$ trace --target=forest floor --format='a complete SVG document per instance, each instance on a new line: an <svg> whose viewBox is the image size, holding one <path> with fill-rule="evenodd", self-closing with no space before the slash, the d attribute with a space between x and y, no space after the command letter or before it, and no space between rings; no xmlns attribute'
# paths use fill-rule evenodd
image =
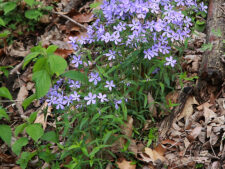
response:
<svg viewBox="0 0 225 169"><path fill-rule="evenodd" d="M206 92L201 94L201 98L205 98L204 102L200 102L196 97L193 92L188 93L182 101L183 109L171 119L173 124L169 129L165 131L161 124L166 116L170 114L163 114L163 119L160 113L157 115L158 119L157 125L158 129L158 137L151 148L147 148L144 144L132 138L132 146L128 149L135 154L137 159L143 162L143 169L154 168L162 168L166 166L171 166L168 168L209 168L214 169L225 168L225 96L225 84L218 86L208 86ZM55 53L66 59L73 52L67 42L70 36L85 36L85 32L83 32L81 27L70 21L65 16L73 19L82 25L87 26L94 20L92 11L89 7L91 1L79 3L76 9L69 9L69 4L67 0L62 0L58 5L58 12L63 12L63 16L59 14L53 14L45 15L42 19L34 32L28 32L21 36L16 36L12 44L0 49L0 66L11 66L8 77L1 75L1 86L7 86L13 97L14 101L8 102L1 101L4 107L9 112L10 122L0 120L1 123L10 125L13 130L20 124L33 112L37 111L39 112L35 123L41 123L46 131L53 123L50 115L45 119L41 111L46 107L46 103L40 103L40 101L35 101L24 111L22 104L23 100L35 92L34 88L35 84L32 80L32 64L30 64L24 69L22 69L23 60L31 48L41 41L43 46L47 47L52 44L59 46ZM182 69L187 72L187 79L195 79L192 81L184 81L184 86L180 86L179 81L176 85L176 91L168 94L166 100L170 100L174 103L179 103L179 95L183 87L188 89L194 87L197 83L196 77L198 73L203 55L202 45L206 42L206 33L196 32L192 34L191 39L188 44L188 49L184 51ZM11 168L16 169L20 168L16 163L17 158L5 143L0 140L0 169L7 169ZM133 165L123 157L119 157L117 164L120 169L135 169L136 165ZM133 119L129 119L125 133L132 133ZM148 131L152 126L152 122L150 121L143 130ZM33 147L26 146L26 150L33 151ZM107 169L111 168L110 164ZM67 8L66 12L63 11Z"/></svg>

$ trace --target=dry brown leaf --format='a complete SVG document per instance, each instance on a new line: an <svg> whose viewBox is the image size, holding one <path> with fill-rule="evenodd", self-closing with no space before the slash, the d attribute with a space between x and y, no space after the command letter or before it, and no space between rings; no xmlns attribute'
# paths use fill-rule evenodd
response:
<svg viewBox="0 0 225 169"><path fill-rule="evenodd" d="M207 137L208 139L211 135L212 131L212 126L207 126Z"/></svg>
<svg viewBox="0 0 225 169"><path fill-rule="evenodd" d="M212 146L216 144L219 138L220 137L212 132L210 138L210 140L209 141Z"/></svg>
<svg viewBox="0 0 225 169"><path fill-rule="evenodd" d="M214 161L212 164L211 169L221 169L221 165L219 161Z"/></svg>
<svg viewBox="0 0 225 169"><path fill-rule="evenodd" d="M51 110L51 107L48 107L46 117L45 117L44 113L41 112L47 107L47 104L48 106L47 102L45 102L39 111L37 115L37 117L34 123L38 123L42 124L44 131L47 125L47 119L50 114Z"/></svg>
<svg viewBox="0 0 225 169"><path fill-rule="evenodd" d="M188 137L189 140L193 141L200 135L202 128L201 126L198 126L193 129Z"/></svg>
<svg viewBox="0 0 225 169"><path fill-rule="evenodd" d="M29 49L25 49L23 44L24 43L15 41L13 44L8 47L7 48L7 55L17 57L23 57L27 56L30 52ZM30 46L29 48L31 48Z"/></svg>
<svg viewBox="0 0 225 169"><path fill-rule="evenodd" d="M210 104L209 101L206 102L198 106L197 108L199 111L203 110L204 107L207 107L208 108L212 106L214 104Z"/></svg>
<svg viewBox="0 0 225 169"><path fill-rule="evenodd" d="M25 86L24 84L22 87L21 85L19 92L17 96L17 102L18 100L21 104L24 100L25 99L26 99L28 95L28 92L26 87Z"/></svg>
<svg viewBox="0 0 225 169"><path fill-rule="evenodd" d="M181 113L178 118L178 120L182 119L183 117L185 120L185 129L189 123L190 117L193 113L193 104L198 104L198 103L195 98L196 97L190 96L189 96Z"/></svg>
<svg viewBox="0 0 225 169"><path fill-rule="evenodd" d="M93 14L92 13L86 14L87 13L83 14L79 13L75 15L72 17L75 21L76 21L80 23L88 23L94 20Z"/></svg>
<svg viewBox="0 0 225 169"><path fill-rule="evenodd" d="M130 143L128 149L131 153L132 151L137 158L138 149L138 146L136 145L136 141L132 139L131 138Z"/></svg>
<svg viewBox="0 0 225 169"><path fill-rule="evenodd" d="M148 92L147 101L148 99L149 110L151 114L152 112L153 117L157 117L157 111L155 105L155 101L152 96L150 92Z"/></svg>
<svg viewBox="0 0 225 169"><path fill-rule="evenodd" d="M204 107L204 112L205 122L207 125L210 121L211 123L211 120L217 116L213 111L205 106Z"/></svg>
<svg viewBox="0 0 225 169"><path fill-rule="evenodd" d="M206 132L203 131L199 134L198 139L202 142L200 143L205 143L206 139Z"/></svg>
<svg viewBox="0 0 225 169"><path fill-rule="evenodd" d="M133 118L130 116L127 117L127 122L125 122L123 126L121 128L122 131L121 132L125 135L129 137L133 136L132 135L133 129Z"/></svg>
<svg viewBox="0 0 225 169"><path fill-rule="evenodd" d="M124 159L120 162L116 161L118 162L116 162L118 166L119 169L136 169L136 164L131 164L131 161L127 161Z"/></svg>
<svg viewBox="0 0 225 169"><path fill-rule="evenodd" d="M140 154L141 158L142 156L142 161L144 161L148 163L151 162L155 163L157 160L161 160L159 161L164 162L166 161L165 157L161 154L163 152L157 152L157 151L150 148L148 148L146 147L143 155L143 153Z"/></svg>

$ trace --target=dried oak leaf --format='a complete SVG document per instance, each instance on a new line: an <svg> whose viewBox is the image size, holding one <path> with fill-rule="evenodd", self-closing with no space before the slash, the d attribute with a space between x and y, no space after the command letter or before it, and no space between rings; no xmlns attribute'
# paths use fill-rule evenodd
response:
<svg viewBox="0 0 225 169"><path fill-rule="evenodd" d="M72 17L75 21L76 21L80 23L88 23L94 20L93 14L92 13L84 14L79 13L75 15Z"/></svg>
<svg viewBox="0 0 225 169"><path fill-rule="evenodd" d="M206 124L210 123L213 118L217 117L217 114L216 114L210 109L205 106L204 107L204 112L205 122Z"/></svg>
<svg viewBox="0 0 225 169"><path fill-rule="evenodd" d="M136 164L131 164L131 161L126 161L124 158L121 162L117 161L116 163L117 163L119 169L136 169Z"/></svg>
<svg viewBox="0 0 225 169"><path fill-rule="evenodd" d="M198 126L193 129L188 137L188 138L190 141L194 141L201 133L202 129L202 126Z"/></svg>
<svg viewBox="0 0 225 169"><path fill-rule="evenodd" d="M153 162L153 165L156 161L160 160L161 162L165 162L166 160L162 153L164 151L159 150L161 151L149 148L146 147L144 151L144 153L140 153L141 159L139 160L141 160L148 163L151 162Z"/></svg>

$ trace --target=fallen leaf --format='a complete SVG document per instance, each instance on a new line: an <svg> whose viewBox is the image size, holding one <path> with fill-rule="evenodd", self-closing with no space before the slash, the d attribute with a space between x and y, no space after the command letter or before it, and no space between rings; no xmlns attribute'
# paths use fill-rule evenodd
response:
<svg viewBox="0 0 225 169"><path fill-rule="evenodd" d="M212 146L216 144L219 138L220 137L212 132L210 138L210 140L209 141Z"/></svg>
<svg viewBox="0 0 225 169"><path fill-rule="evenodd" d="M148 148L146 147L144 151L144 153L140 153L141 158L142 156L142 161L144 161L148 163L151 162L155 163L158 159L159 160L162 162L166 161L165 157L163 156L162 156L161 152L157 152L157 151L150 148Z"/></svg>
<svg viewBox="0 0 225 169"><path fill-rule="evenodd" d="M148 92L147 101L148 99L149 110L151 114L152 112L153 117L157 117L157 111L155 105L155 101L150 93L151 92Z"/></svg>
<svg viewBox="0 0 225 169"><path fill-rule="evenodd" d="M130 116L127 117L127 122L125 122L123 126L121 128L121 132L125 135L129 137L133 136L132 135L133 129L133 118Z"/></svg>
<svg viewBox="0 0 225 169"><path fill-rule="evenodd" d="M72 17L75 21L76 21L80 23L88 23L94 20L93 14L91 13L87 14L85 13L83 14L79 13L75 15Z"/></svg>
<svg viewBox="0 0 225 169"><path fill-rule="evenodd" d="M116 161L118 162L116 162L118 166L119 169L136 169L136 164L131 164L131 161L127 161L124 159L120 162Z"/></svg>
<svg viewBox="0 0 225 169"><path fill-rule="evenodd" d="M194 111L193 106L193 104L197 104L198 106L198 103L195 98L196 97L190 96L189 96L181 113L178 118L178 120L182 119L183 117L185 120L185 128L187 127L189 123L189 119L192 114L193 114L193 109Z"/></svg>
<svg viewBox="0 0 225 169"><path fill-rule="evenodd" d="M204 111L205 123L208 124L211 120L217 116L213 111L205 106L204 107Z"/></svg>
<svg viewBox="0 0 225 169"><path fill-rule="evenodd" d="M214 104L210 104L209 101L206 102L198 106L197 108L199 111L203 110L204 107L207 107L208 108L212 106Z"/></svg>
<svg viewBox="0 0 225 169"><path fill-rule="evenodd" d="M202 128L201 126L198 126L193 129L188 137L189 140L193 141L200 135Z"/></svg>
<svg viewBox="0 0 225 169"><path fill-rule="evenodd" d="M221 169L221 165L219 161L214 161L212 164L211 169Z"/></svg>

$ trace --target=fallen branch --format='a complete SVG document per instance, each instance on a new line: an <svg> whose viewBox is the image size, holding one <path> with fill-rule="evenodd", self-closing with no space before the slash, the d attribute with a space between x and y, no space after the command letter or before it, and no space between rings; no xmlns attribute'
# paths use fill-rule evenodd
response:
<svg viewBox="0 0 225 169"><path fill-rule="evenodd" d="M81 28L85 31L87 31L87 28L83 25L79 23L71 18L61 13L53 11L51 11L51 13L56 14L67 19L73 23Z"/></svg>

